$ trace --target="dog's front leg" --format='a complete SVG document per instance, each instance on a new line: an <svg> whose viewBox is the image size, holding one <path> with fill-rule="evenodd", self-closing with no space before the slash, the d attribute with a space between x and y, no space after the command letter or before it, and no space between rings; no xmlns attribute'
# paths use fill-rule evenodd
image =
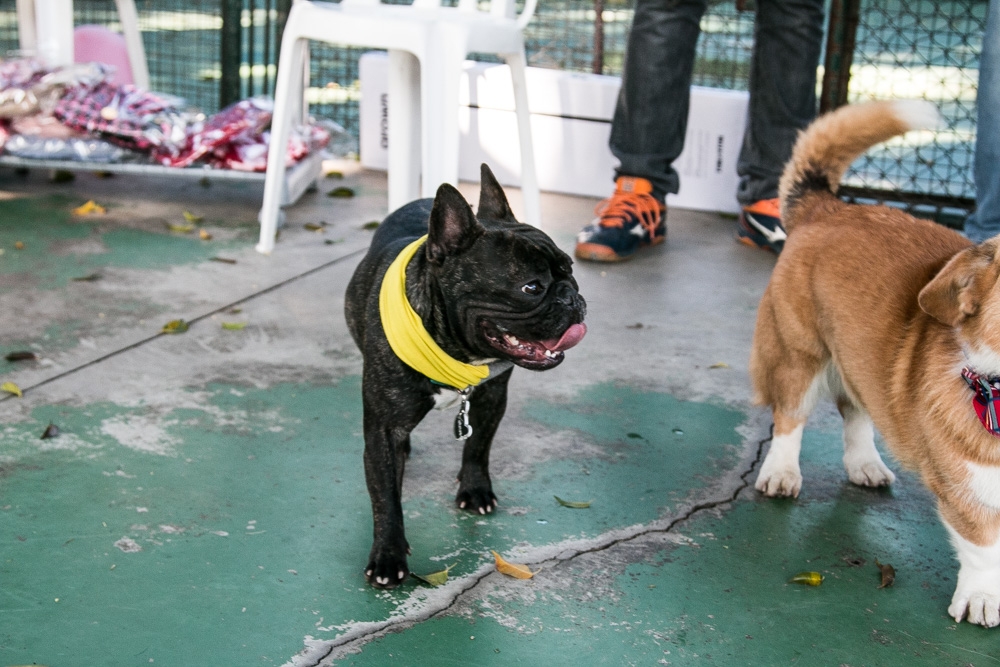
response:
<svg viewBox="0 0 1000 667"><path fill-rule="evenodd" d="M364 465L367 485L372 505L374 539L365 575L369 583L377 587L392 588L401 583L408 574L407 557L410 547L405 537L401 498L405 462L410 450L410 433L430 408L431 402L424 401L414 402L407 392L399 392L395 397L364 390L364 430L365 438Z"/></svg>
<svg viewBox="0 0 1000 667"><path fill-rule="evenodd" d="M942 518L951 538L960 565L956 588L948 611L950 616L960 623L966 616L969 622L987 627L994 627L1000 624L1000 538L995 538L991 544L978 545L963 537L947 520L948 510L944 505L941 509Z"/></svg>
<svg viewBox="0 0 1000 667"><path fill-rule="evenodd" d="M507 387L511 374L511 369L495 378L489 380L476 388L471 397L471 408L469 417L473 432L464 446L462 464L458 478L459 486L456 502L460 508L481 514L491 513L497 504L497 499L493 492L488 469L491 444L498 427L505 413L507 398Z"/></svg>

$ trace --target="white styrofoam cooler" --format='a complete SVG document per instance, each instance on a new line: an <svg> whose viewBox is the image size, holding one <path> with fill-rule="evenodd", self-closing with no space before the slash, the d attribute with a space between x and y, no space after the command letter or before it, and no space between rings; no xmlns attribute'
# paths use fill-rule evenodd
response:
<svg viewBox="0 0 1000 667"><path fill-rule="evenodd" d="M539 186L541 190L605 198L612 192L616 161L608 146L611 122L621 79L615 77L529 67L526 75ZM680 193L668 196L668 206L713 211L738 212L735 194L737 186L736 164L746 119L748 95L744 92L700 87L692 87L685 149L673 165L680 175ZM519 186L520 156L509 71L505 65L466 61L460 96L460 180L479 181L479 164L486 162L503 185ZM359 63L361 91L360 114L360 156L363 167L385 170L387 166L387 57L381 52L364 53Z"/></svg>

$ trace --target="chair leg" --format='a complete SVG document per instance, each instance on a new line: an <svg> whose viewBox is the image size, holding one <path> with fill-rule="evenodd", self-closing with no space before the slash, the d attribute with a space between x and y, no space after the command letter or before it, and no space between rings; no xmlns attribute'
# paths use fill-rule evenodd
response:
<svg viewBox="0 0 1000 667"><path fill-rule="evenodd" d="M505 58L511 73L515 105L515 111L518 127L521 161L521 188L524 205L525 222L537 227L541 227L540 195L536 171L526 84L526 57L522 50L520 53L506 54Z"/></svg>
<svg viewBox="0 0 1000 667"><path fill-rule="evenodd" d="M459 148L458 113L460 78L466 53L464 36L450 34L450 31L442 31L428 48L430 54L421 65L422 159L422 192L424 197L433 197L438 187L443 183L458 185Z"/></svg>
<svg viewBox="0 0 1000 667"><path fill-rule="evenodd" d="M267 162L262 207L259 214L260 238L255 250L267 255L273 250L285 185L287 146L292 122L301 104L295 101L301 97L303 82L303 68L308 42L305 38L299 38L286 28L286 33L283 39L275 88L275 100ZM291 16L288 25L294 25Z"/></svg>
<svg viewBox="0 0 1000 667"><path fill-rule="evenodd" d="M406 51L389 49L388 100L388 210L393 211L420 196L421 146L420 64L416 56Z"/></svg>

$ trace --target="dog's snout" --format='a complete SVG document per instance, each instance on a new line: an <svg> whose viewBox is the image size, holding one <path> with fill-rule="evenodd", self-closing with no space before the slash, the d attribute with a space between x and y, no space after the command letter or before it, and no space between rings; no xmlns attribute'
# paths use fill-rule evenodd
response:
<svg viewBox="0 0 1000 667"><path fill-rule="evenodd" d="M573 285L566 281L559 283L556 288L555 296L558 302L566 308L574 312L579 317L578 321L582 321L586 312L586 302Z"/></svg>

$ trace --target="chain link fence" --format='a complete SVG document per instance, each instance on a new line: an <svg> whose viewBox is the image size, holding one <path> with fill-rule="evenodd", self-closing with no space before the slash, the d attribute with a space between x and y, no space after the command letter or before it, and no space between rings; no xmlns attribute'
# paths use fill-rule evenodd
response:
<svg viewBox="0 0 1000 667"><path fill-rule="evenodd" d="M821 77L850 83L832 92L838 103L877 98L924 98L938 103L947 125L937 132L915 133L873 150L857 161L845 177L845 193L858 199L899 201L925 215L956 225L975 204L971 171L975 134L978 63L988 0L921 1L885 0L831 0L831 34L849 37L830 56ZM280 33L291 0L136 0L154 90L179 95L208 114L235 100L273 92ZM619 76L632 15L631 3L624 0L548 0L541 2L526 32L529 65ZM713 2L703 20L693 84L745 91L753 44L754 12L739 10L733 0ZM309 99L313 115L333 119L356 136L358 127L358 58L367 49L339 48L316 43L311 50ZM114 0L75 0L74 11L76 24L94 23L118 29ZM0 49L11 54L17 49L15 0L0 0Z"/></svg>

